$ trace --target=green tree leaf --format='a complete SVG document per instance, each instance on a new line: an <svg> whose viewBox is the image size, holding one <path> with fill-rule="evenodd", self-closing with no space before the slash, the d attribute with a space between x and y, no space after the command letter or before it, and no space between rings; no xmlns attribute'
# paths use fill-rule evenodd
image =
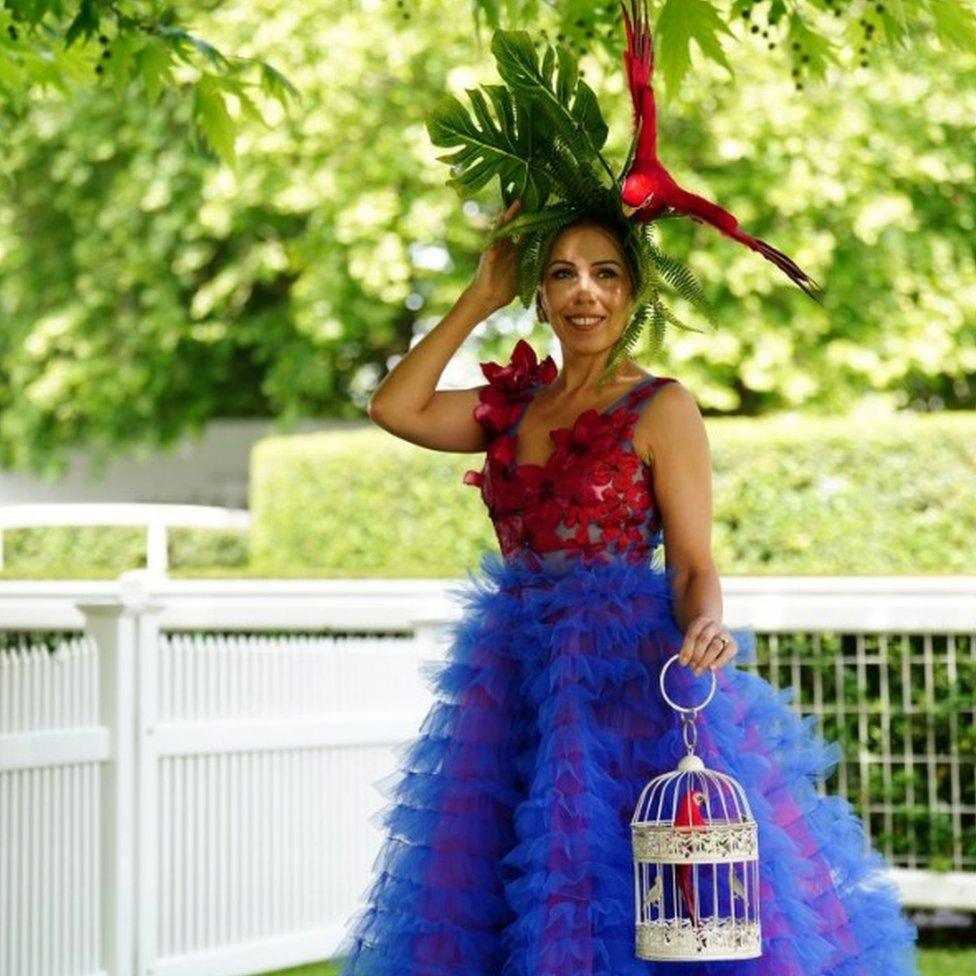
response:
<svg viewBox="0 0 976 976"><path fill-rule="evenodd" d="M719 34L733 35L731 31L710 0L666 0L655 27L655 68L660 69L668 96L677 91L691 65L690 45L693 40L705 56L718 63L729 72L730 77L734 77L734 73L722 47Z"/></svg>
<svg viewBox="0 0 976 976"><path fill-rule="evenodd" d="M976 16L971 8L958 0L938 0L930 4L930 9L937 35L944 44L963 50L976 50Z"/></svg>
<svg viewBox="0 0 976 976"><path fill-rule="evenodd" d="M233 120L227 108L226 99L219 82L214 76L206 74L199 79L194 87L194 119L209 145L220 157L223 161L232 166L236 164L235 145L235 128Z"/></svg>

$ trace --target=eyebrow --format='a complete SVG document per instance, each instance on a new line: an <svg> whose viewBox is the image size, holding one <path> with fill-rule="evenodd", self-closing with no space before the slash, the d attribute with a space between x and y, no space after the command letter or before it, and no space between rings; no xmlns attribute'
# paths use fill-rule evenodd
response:
<svg viewBox="0 0 976 976"><path fill-rule="evenodd" d="M602 259L592 263L595 265L606 264L616 264L621 267L622 267L621 263L614 259ZM575 266L573 262L566 259L555 259L550 262L548 266L559 263L569 264Z"/></svg>

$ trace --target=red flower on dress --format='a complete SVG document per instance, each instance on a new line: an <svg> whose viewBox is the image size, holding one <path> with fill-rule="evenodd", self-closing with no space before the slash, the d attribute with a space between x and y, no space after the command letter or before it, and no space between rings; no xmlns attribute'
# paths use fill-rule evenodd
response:
<svg viewBox="0 0 976 976"><path fill-rule="evenodd" d="M515 439L511 434L494 439L488 446L486 452L486 461L490 464L502 467L510 467L514 461L515 453Z"/></svg>
<svg viewBox="0 0 976 976"><path fill-rule="evenodd" d="M651 484L643 463L633 450L631 430L640 413L634 409L658 384L646 384L609 412L586 409L570 427L553 429L549 434L555 448L544 463L518 464L515 459L518 434L509 431L520 418L538 383L550 384L557 372L551 356L538 363L532 346L519 339L507 366L492 362L480 364L489 384L480 391L474 416L490 431L483 470L465 472L464 483L479 486L493 522L503 555L512 556L519 552L528 555L563 550L590 564L624 551L634 561L645 557L655 528Z"/></svg>
<svg viewBox="0 0 976 976"><path fill-rule="evenodd" d="M508 428L518 417L520 409L520 404L498 388L488 385L479 392L479 403L474 407L473 414L474 418L488 429L490 435L498 435Z"/></svg>
<svg viewBox="0 0 976 976"><path fill-rule="evenodd" d="M532 345L520 338L514 348L509 364L504 366L492 361L481 363L480 367L489 384L479 392L479 403L473 411L474 418L484 425L492 435L497 435L508 429L519 417L524 401L529 398L528 389L539 382L550 383L556 376L556 364L551 356L547 356L539 363Z"/></svg>
<svg viewBox="0 0 976 976"><path fill-rule="evenodd" d="M566 503L559 486L543 466L534 465L524 467L518 471L518 480L521 490L518 504L524 511L524 521L530 532L535 547L558 548L561 544L556 530L565 513Z"/></svg>
<svg viewBox="0 0 976 976"><path fill-rule="evenodd" d="M499 540L500 548L503 553L508 554L522 547L526 539L526 534L522 518L517 512L498 519L495 523L496 534Z"/></svg>
<svg viewBox="0 0 976 976"><path fill-rule="evenodd" d="M642 461L635 453L616 450L595 459L592 473L594 480L602 484L609 483L620 485L626 485L633 481L634 475L641 469Z"/></svg>
<svg viewBox="0 0 976 976"><path fill-rule="evenodd" d="M496 438L510 428L520 416L524 403L530 396L528 389L540 382L548 384L555 378L557 370L553 358L547 355L540 363L532 346L523 339L519 339L514 347L509 364L505 365L490 361L478 364L489 384L479 391L479 403L474 407L473 417L486 428L491 438ZM470 469L464 473L462 480L464 484L480 487L484 484L484 470ZM512 464L515 458L509 457L507 461L497 454L493 460L498 464ZM489 461L491 461L491 448L492 441L489 447Z"/></svg>
<svg viewBox="0 0 976 976"><path fill-rule="evenodd" d="M519 339L514 347L509 364L504 366L494 362L488 362L480 364L483 373L491 386L511 396L519 397L526 388L538 381L546 383L552 382L556 375L556 366L552 357L548 356L540 363L532 346L523 339Z"/></svg>
<svg viewBox="0 0 976 976"><path fill-rule="evenodd" d="M587 458L601 456L606 452L613 450L615 435L607 423L608 417L591 408L579 415L570 428L557 428L551 432L550 436L555 445L555 449L547 465L553 469L555 478L570 486L583 474L581 462Z"/></svg>

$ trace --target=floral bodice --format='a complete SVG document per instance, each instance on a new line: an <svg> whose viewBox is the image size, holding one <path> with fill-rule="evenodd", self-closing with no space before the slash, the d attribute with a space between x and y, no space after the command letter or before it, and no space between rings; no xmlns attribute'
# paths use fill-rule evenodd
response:
<svg viewBox="0 0 976 976"><path fill-rule="evenodd" d="M632 435L642 404L673 377L647 377L604 410L586 409L571 426L548 432L555 449L543 464L515 462L520 421L536 392L553 381L558 373L551 355L539 362L532 347L520 338L506 367L494 362L479 363L489 384L481 389L473 416L487 431L488 441L483 468L465 472L463 483L479 487L493 523L503 557L510 560L520 556L533 565L565 565L567 560L579 558L588 564L622 558L632 562L646 562L662 539L661 524L654 500L650 468L634 450Z"/></svg>

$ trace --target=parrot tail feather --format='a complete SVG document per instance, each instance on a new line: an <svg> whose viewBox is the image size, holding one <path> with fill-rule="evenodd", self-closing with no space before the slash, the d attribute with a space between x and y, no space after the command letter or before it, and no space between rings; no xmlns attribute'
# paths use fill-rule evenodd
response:
<svg viewBox="0 0 976 976"><path fill-rule="evenodd" d="M809 296L815 301L822 305L823 288L805 272L788 256L763 240L756 238L747 238L746 243L751 247L777 266Z"/></svg>

